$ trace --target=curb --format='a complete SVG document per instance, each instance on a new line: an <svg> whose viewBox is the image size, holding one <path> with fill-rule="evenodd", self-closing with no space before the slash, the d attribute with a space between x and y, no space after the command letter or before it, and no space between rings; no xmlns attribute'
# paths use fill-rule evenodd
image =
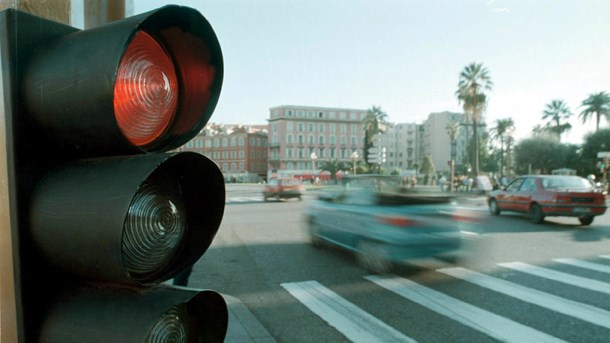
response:
<svg viewBox="0 0 610 343"><path fill-rule="evenodd" d="M276 341L242 302L238 299L229 295L221 294L227 304L229 314L227 332L224 342L227 343L253 342L258 343L275 343Z"/></svg>

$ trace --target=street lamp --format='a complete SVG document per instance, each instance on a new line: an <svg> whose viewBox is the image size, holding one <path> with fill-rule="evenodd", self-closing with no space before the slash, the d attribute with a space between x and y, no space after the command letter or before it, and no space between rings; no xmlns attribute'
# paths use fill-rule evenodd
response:
<svg viewBox="0 0 610 343"><path fill-rule="evenodd" d="M310 158L312 162L312 174L315 174L316 169L316 165L315 164L317 160L318 157L316 153L314 152L312 152L310 156Z"/></svg>
<svg viewBox="0 0 610 343"><path fill-rule="evenodd" d="M354 175L357 174L356 169L356 163L359 157L357 151L353 151L353 154L352 152L351 156L353 163L353 171Z"/></svg>

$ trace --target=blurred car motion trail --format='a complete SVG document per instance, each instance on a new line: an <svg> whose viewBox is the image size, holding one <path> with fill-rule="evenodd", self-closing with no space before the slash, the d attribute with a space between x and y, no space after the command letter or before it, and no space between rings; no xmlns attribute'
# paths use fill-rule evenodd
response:
<svg viewBox="0 0 610 343"><path fill-rule="evenodd" d="M432 257L442 257L455 261L461 245L461 225L469 225L474 219L460 212L452 197L445 194L421 194L406 186L402 178L392 176L364 175L362 176L347 176L342 180L343 186L333 192L321 195L309 205L305 213L311 241L314 246L320 246L326 243L355 252L359 264L370 270L382 273L390 270L394 264L413 258Z"/></svg>

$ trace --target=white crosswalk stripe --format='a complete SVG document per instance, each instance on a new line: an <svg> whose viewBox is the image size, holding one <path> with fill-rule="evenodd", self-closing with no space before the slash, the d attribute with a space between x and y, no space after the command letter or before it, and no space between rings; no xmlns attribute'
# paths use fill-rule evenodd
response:
<svg viewBox="0 0 610 343"><path fill-rule="evenodd" d="M556 258L558 259L553 259L553 261L574 266L591 270L604 273L610 274L610 266L584 261L579 260L570 258Z"/></svg>
<svg viewBox="0 0 610 343"><path fill-rule="evenodd" d="M375 342L416 342L384 323L315 281L305 281L307 282L289 283L281 284L286 290L306 306L313 312L323 319L353 342L360 342L364 343Z"/></svg>
<svg viewBox="0 0 610 343"><path fill-rule="evenodd" d="M484 309L439 291L430 287L396 275L368 275L363 278L378 286L402 297L408 301L424 307L460 324L476 330L493 339L505 342L565 342L561 339L573 340L560 327L573 324L575 319L596 333L592 341L600 341L600 337L610 337L610 311L607 306L606 294L610 294L610 283L575 275L579 270L600 272L601 279L605 280L602 274L610 273L608 265L570 258L555 258L554 262L575 267L572 274L520 262L498 263L499 266L526 273L535 277L560 282L583 289L593 290L602 294L589 293L587 297L601 297L601 303L589 298L586 303L566 298L568 293L563 292L561 296L519 284L516 278L508 280L460 267L437 267L432 269L457 283L466 282L478 287L480 291L486 290L485 297L500 293L505 297L501 300L516 305L521 301L555 313L561 321L557 323L558 332L553 333L549 327L537 325L521 316L494 313L493 309ZM283 288L311 311L341 333L351 342L415 342L415 340L383 322L316 281L281 283ZM610 259L610 255L601 255L598 257ZM397 310L405 305L397 305ZM575 291L576 300L579 293Z"/></svg>
<svg viewBox="0 0 610 343"><path fill-rule="evenodd" d="M447 268L437 270L447 275L464 280L477 285L518 299L524 301L567 315L610 329L610 312L604 310L599 308L560 297L503 280L462 268Z"/></svg>
<svg viewBox="0 0 610 343"><path fill-rule="evenodd" d="M250 196L248 197L231 197L226 199L226 203L231 203L250 202L263 202L264 200L262 196Z"/></svg>
<svg viewBox="0 0 610 343"><path fill-rule="evenodd" d="M539 267L520 262L512 262L508 263L501 263L497 265L533 275L555 281L607 294L610 294L610 283L608 283L591 279L560 272L546 268Z"/></svg>
<svg viewBox="0 0 610 343"><path fill-rule="evenodd" d="M395 276L376 276L372 275L364 278L411 301L415 302L436 312L482 332L496 339L506 342L563 342L563 341L547 334L531 328L459 300L429 288L420 285L410 280Z"/></svg>

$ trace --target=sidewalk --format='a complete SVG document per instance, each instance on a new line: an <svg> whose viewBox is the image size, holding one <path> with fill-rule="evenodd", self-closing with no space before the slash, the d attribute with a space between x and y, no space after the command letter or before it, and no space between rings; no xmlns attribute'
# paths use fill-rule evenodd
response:
<svg viewBox="0 0 610 343"><path fill-rule="evenodd" d="M221 294L227 304L229 315L227 332L224 343L239 343L243 342L247 343L251 342L260 343L275 343L276 341L240 300L234 297L225 294Z"/></svg>

